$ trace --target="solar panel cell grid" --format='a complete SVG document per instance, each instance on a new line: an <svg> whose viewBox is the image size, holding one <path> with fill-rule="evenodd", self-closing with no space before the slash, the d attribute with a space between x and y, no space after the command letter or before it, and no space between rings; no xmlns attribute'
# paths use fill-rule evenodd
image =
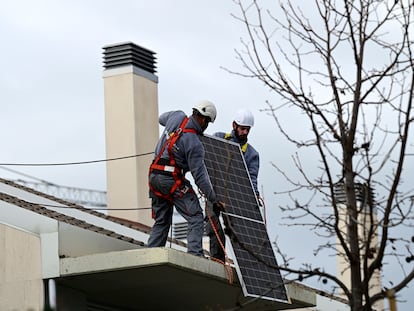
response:
<svg viewBox="0 0 414 311"><path fill-rule="evenodd" d="M226 202L227 212L249 218L262 221L262 217L251 182L248 172L247 172L243 157L239 145L209 136L203 136L201 139L206 152L205 162L215 190L221 201Z"/></svg>
<svg viewBox="0 0 414 311"><path fill-rule="evenodd" d="M218 198L226 203L226 218L229 224L230 231L232 232L231 241L235 257L236 268L242 285L245 296L261 297L267 299L288 302L286 291L267 232L245 163L239 145L217 138L204 135L201 139L206 152L205 163Z"/></svg>
<svg viewBox="0 0 414 311"><path fill-rule="evenodd" d="M229 216L230 225L231 229L234 234L234 238L232 241L233 249L236 257L235 259L242 275L249 293L258 296L266 296L280 300L287 300L284 284L280 273L277 264L267 233L266 229L263 223L235 217Z"/></svg>

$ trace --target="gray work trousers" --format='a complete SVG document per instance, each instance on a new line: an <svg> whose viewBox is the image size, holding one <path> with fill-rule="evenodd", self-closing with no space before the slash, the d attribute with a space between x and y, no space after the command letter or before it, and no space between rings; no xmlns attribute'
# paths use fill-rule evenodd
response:
<svg viewBox="0 0 414 311"><path fill-rule="evenodd" d="M152 207L155 222L152 228L148 242L148 247L161 247L165 246L170 228L172 223L173 209L174 205L180 215L188 222L187 243L188 252L197 256L204 256L202 247L203 225L203 213L198 199L189 181L185 179L183 185L174 192L172 202L164 198L157 196L150 191L150 195L152 200ZM168 194L175 182L173 177L165 175L152 173L148 179L152 187L157 191L163 194Z"/></svg>

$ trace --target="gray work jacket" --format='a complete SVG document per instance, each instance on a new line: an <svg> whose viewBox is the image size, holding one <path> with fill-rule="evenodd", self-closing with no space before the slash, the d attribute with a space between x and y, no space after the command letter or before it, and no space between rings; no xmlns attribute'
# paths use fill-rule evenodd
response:
<svg viewBox="0 0 414 311"><path fill-rule="evenodd" d="M190 116L185 128L194 129L197 134L186 132L181 133L178 139L172 149L176 163L176 167L182 169L184 174L189 171L190 171L196 184L210 202L216 202L216 195L214 191L204 162L205 154L204 148L198 136L203 132L201 127L194 118ZM170 134L177 130L186 116L186 114L182 111L171 111L163 113L159 117L159 124L165 127L165 129L158 142L155 151L155 157L159 154L165 142L168 138ZM166 148L160 158L170 159L168 148Z"/></svg>

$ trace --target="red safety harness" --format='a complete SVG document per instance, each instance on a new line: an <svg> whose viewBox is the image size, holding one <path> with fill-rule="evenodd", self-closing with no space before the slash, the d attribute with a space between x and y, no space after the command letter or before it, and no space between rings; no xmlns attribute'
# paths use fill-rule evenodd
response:
<svg viewBox="0 0 414 311"><path fill-rule="evenodd" d="M176 166L176 164L173 151L172 152L173 147L182 133L192 133L197 134L197 131L194 129L186 129L185 127L189 119L188 117L185 117L178 129L169 135L169 138L165 142L161 150L150 166L149 175L153 173L159 173L173 176L175 181L174 185L170 188L169 194L164 194L160 192L153 188L149 182L149 188L155 195L171 201L173 200L173 195L177 188L180 188L183 183L184 176L182 170ZM169 162L166 164L161 157L167 147L168 146Z"/></svg>

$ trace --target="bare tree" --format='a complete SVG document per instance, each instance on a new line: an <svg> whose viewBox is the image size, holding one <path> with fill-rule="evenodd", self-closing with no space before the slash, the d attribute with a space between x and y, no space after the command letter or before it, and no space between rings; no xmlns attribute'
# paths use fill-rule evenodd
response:
<svg viewBox="0 0 414 311"><path fill-rule="evenodd" d="M286 169L273 165L284 176L291 186L288 192L294 203L283 207L292 225L309 225L319 238L326 238L326 242L322 242L316 252L323 250L341 258L346 264L342 274L349 273L349 282L338 274L325 272L323 267L314 267L308 264L293 269L287 262L280 264L281 270L297 275L301 278L316 277L334 282L335 286L348 300L352 310L372 310L374 304L380 302L391 292L397 293L411 282L414 276L412 245L414 241L407 233L397 235L399 229L413 226L413 203L412 172L407 169L408 160L412 161L413 147L408 138L413 121L414 77L413 38L413 2L409 0L339 0L277 1L234 0L240 10L234 17L245 26L246 36L241 40L242 47L235 51L244 69L227 71L245 77L258 79L277 95L278 103L269 102L266 110L274 119L278 128L288 142L296 146L297 150L292 159L301 179L292 178ZM311 130L300 135L291 134L280 116L286 108L290 113L303 116ZM388 288L374 286L376 276L387 278L387 265L391 262L399 263L402 277ZM319 167L311 169L302 155L304 150L314 152L313 164L318 158ZM299 199L304 191L311 192L310 199L304 202Z"/></svg>

